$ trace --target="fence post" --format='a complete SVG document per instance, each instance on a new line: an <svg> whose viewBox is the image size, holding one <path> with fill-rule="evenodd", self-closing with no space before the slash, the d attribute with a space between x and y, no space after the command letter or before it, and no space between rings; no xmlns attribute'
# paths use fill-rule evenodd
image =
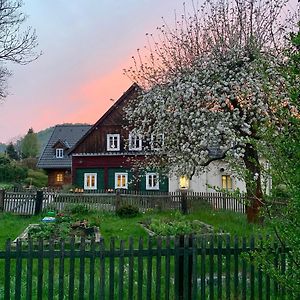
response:
<svg viewBox="0 0 300 300"><path fill-rule="evenodd" d="M34 214L37 215L42 211L43 195L43 191L37 191L36 196L35 210Z"/></svg>
<svg viewBox="0 0 300 300"><path fill-rule="evenodd" d="M121 200L120 190L118 188L116 191L115 209L117 211L119 209Z"/></svg>
<svg viewBox="0 0 300 300"><path fill-rule="evenodd" d="M183 190L181 192L181 209L182 213L186 215L188 212L187 197L187 191Z"/></svg>
<svg viewBox="0 0 300 300"><path fill-rule="evenodd" d="M4 209L4 202L5 194L5 190L0 190L0 211L2 211L3 213Z"/></svg>
<svg viewBox="0 0 300 300"><path fill-rule="evenodd" d="M191 235L180 235L179 238L179 247L184 251L179 255L178 259L179 271L178 276L179 276L178 280L179 288L179 299L181 300L183 299L192 300L192 278L193 262L192 253L189 253L189 249L192 248L193 242L193 236ZM185 262L184 256L187 255L187 262ZM186 267L186 263L188 264Z"/></svg>

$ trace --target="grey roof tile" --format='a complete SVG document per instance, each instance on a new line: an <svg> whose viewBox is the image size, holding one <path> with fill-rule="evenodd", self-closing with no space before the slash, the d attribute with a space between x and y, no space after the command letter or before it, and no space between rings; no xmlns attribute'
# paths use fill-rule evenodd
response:
<svg viewBox="0 0 300 300"><path fill-rule="evenodd" d="M90 125L56 125L38 161L37 166L44 169L63 168L71 168L71 156L68 155L68 150L65 151L63 158L56 158L56 150L52 147L59 141L61 141L71 149L77 142L91 127Z"/></svg>

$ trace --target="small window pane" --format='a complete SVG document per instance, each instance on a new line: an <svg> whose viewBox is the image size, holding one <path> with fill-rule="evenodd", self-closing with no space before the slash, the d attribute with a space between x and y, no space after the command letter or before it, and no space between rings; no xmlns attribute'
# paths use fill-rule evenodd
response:
<svg viewBox="0 0 300 300"><path fill-rule="evenodd" d="M159 175L156 173L147 173L146 176L146 189L149 190L158 190L159 188Z"/></svg>

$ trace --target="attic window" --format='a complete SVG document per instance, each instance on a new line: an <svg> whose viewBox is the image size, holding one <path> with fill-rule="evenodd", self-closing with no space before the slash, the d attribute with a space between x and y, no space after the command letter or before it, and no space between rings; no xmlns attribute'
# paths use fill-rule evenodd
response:
<svg viewBox="0 0 300 300"><path fill-rule="evenodd" d="M56 151L56 158L63 158L64 156L64 149L62 148L57 148Z"/></svg>
<svg viewBox="0 0 300 300"><path fill-rule="evenodd" d="M120 149L120 134L107 134L107 151L119 151Z"/></svg>
<svg viewBox="0 0 300 300"><path fill-rule="evenodd" d="M160 134L152 134L151 137L151 149L153 150L157 150L161 149L164 145L164 134L162 133L158 133Z"/></svg>
<svg viewBox="0 0 300 300"><path fill-rule="evenodd" d="M142 139L141 135L137 134L136 134L132 132L132 133L129 134L129 150L136 151L138 151L142 150Z"/></svg>

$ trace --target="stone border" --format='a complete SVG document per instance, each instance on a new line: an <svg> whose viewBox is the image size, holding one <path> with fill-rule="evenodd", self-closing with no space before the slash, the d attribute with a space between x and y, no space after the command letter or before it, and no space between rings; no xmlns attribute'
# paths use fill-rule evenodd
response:
<svg viewBox="0 0 300 300"><path fill-rule="evenodd" d="M12 244L16 244L19 241L23 242L27 242L28 240L28 233L30 229L36 227L40 225L41 224L29 224L25 229L17 238L12 241ZM100 242L101 238L99 227L94 226L95 234L95 242ZM75 235L75 243L80 243L80 237L76 237ZM89 239L85 239L86 243L90 243L91 242ZM61 241L57 240L54 240L54 243L58 243ZM43 240L45 241L49 244L49 240Z"/></svg>

